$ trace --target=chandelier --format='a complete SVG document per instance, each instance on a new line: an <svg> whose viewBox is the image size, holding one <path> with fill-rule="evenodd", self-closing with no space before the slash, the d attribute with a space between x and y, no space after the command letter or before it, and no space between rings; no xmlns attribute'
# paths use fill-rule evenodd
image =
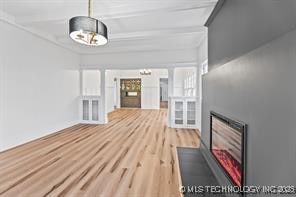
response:
<svg viewBox="0 0 296 197"><path fill-rule="evenodd" d="M98 46L107 44L108 40L107 32L107 28L105 24L100 21L96 19L91 17L91 0L88 0L88 16L77 16L70 19L69 24L69 33L72 40L81 44L91 46Z"/></svg>
<svg viewBox="0 0 296 197"><path fill-rule="evenodd" d="M151 75L151 70L149 69L141 69L140 72L141 75Z"/></svg>

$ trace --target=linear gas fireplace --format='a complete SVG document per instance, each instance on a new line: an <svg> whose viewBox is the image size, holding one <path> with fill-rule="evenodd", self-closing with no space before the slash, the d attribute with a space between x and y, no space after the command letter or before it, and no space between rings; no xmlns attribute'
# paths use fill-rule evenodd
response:
<svg viewBox="0 0 296 197"><path fill-rule="evenodd" d="M245 186L245 157L246 135L246 124L241 122L232 120L228 118L214 112L211 112L210 121L211 126L210 127L211 131L210 142L210 146L211 152L219 165L233 184L236 186Z"/></svg>

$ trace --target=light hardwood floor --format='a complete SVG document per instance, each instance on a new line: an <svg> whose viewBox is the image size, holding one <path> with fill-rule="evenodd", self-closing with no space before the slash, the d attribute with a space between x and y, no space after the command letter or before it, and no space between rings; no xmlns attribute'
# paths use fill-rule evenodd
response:
<svg viewBox="0 0 296 197"><path fill-rule="evenodd" d="M177 164L176 151L176 146L189 147L199 147L199 141L197 130L179 129L172 129L167 127L167 110L120 109L109 114L109 123L105 125L91 125L79 124L1 153L0 154L0 196L16 197L68 196L101 196L136 197L145 196L154 197L158 196L163 197L180 196L179 190L179 169Z"/></svg>

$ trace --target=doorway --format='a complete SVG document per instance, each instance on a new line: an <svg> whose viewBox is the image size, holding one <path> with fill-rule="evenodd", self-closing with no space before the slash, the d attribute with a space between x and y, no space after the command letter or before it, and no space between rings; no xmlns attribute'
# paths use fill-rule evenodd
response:
<svg viewBox="0 0 296 197"><path fill-rule="evenodd" d="M168 108L168 78L160 78L160 108Z"/></svg>
<svg viewBox="0 0 296 197"><path fill-rule="evenodd" d="M141 108L141 79L139 78L135 78L131 79L120 79L120 97L121 107L134 108Z"/></svg>

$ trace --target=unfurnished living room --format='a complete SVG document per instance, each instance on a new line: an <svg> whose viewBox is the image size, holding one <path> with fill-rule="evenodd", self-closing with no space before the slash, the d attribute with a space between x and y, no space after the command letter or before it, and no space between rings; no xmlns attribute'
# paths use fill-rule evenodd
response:
<svg viewBox="0 0 296 197"><path fill-rule="evenodd" d="M56 197L60 196L75 197L183 197L204 196L208 197L285 196L296 196L296 88L296 0L81 0L0 0L0 197Z"/></svg>

